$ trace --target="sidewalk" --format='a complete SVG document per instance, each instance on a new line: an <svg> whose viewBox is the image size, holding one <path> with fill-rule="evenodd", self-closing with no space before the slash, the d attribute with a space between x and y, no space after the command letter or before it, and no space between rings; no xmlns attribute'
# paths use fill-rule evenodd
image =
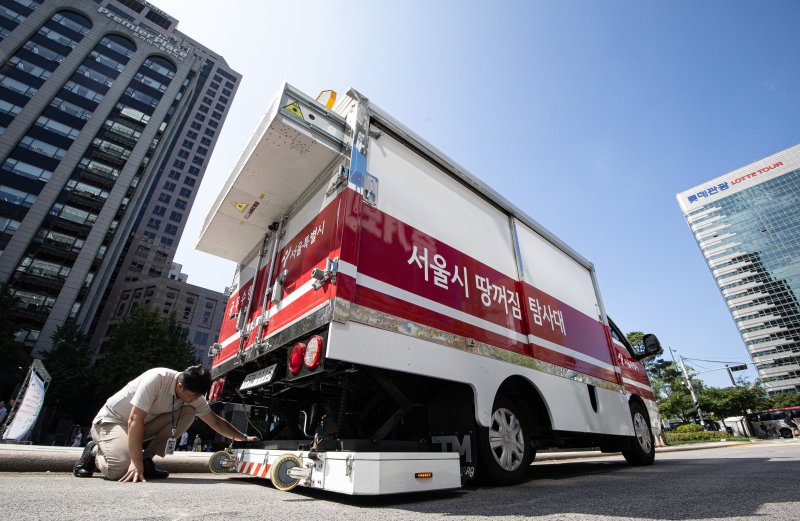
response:
<svg viewBox="0 0 800 521"><path fill-rule="evenodd" d="M0 444L0 472L71 472L74 464L82 454L82 448L28 445ZM173 473L209 473L208 461L213 452L178 452L166 458L155 458L155 462L158 467ZM619 453L602 453L598 451L549 451L537 453L535 462L619 456ZM662 453L725 447L753 443L764 443L763 439L754 441L739 441L704 443L656 448L657 454Z"/></svg>

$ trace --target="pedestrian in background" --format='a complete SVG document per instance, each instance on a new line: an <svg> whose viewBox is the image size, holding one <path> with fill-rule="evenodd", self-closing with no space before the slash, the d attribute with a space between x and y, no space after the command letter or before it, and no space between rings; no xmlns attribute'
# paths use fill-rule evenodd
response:
<svg viewBox="0 0 800 521"><path fill-rule="evenodd" d="M0 425L1 427L8 414L8 410L10 410L6 407L6 403L5 400L0 400Z"/></svg>
<svg viewBox="0 0 800 521"><path fill-rule="evenodd" d="M202 441L199 435L200 434L196 434L193 444L193 450L196 452L200 452L202 447Z"/></svg>
<svg viewBox="0 0 800 521"><path fill-rule="evenodd" d="M791 411L787 411L786 415L784 419L784 423L792 430L793 437L797 438L800 434L800 430L794 417L793 416Z"/></svg>
<svg viewBox="0 0 800 521"><path fill-rule="evenodd" d="M188 432L184 432L181 436L178 445L178 450L182 451L186 451L187 450L188 438Z"/></svg>
<svg viewBox="0 0 800 521"><path fill-rule="evenodd" d="M83 436L82 432L78 431L74 438L71 446L74 447L80 447L82 442Z"/></svg>

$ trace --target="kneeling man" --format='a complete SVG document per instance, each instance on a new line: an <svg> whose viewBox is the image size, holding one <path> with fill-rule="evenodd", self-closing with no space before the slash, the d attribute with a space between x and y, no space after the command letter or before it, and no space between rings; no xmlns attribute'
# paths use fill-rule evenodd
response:
<svg viewBox="0 0 800 521"><path fill-rule="evenodd" d="M108 479L129 482L143 481L168 477L168 472L154 468L153 459L155 455L164 456L174 450L176 438L181 436L197 416L219 434L237 441L257 441L258 437L245 435L211 410L204 396L212 385L209 371L198 365L187 368L182 372L164 368L157 368L146 371L108 399L92 422L92 442L87 443L85 450L73 469L73 474L78 477L91 477L96 468Z"/></svg>

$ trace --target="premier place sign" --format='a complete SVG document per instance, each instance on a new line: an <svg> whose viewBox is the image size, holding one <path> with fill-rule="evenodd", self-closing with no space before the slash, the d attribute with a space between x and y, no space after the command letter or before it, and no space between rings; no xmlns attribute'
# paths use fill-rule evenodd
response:
<svg viewBox="0 0 800 521"><path fill-rule="evenodd" d="M156 35L129 21L117 15L104 7L99 7L98 12L107 16L135 33L138 38L166 53L182 61L189 55L189 49L161 35Z"/></svg>

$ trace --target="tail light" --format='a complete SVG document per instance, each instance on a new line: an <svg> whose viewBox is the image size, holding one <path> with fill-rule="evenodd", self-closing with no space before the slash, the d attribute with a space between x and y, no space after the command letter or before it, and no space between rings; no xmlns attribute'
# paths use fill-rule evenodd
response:
<svg viewBox="0 0 800 521"><path fill-rule="evenodd" d="M306 349L306 345L302 343L298 343L293 346L290 352L289 359L289 369L292 375L296 376L301 371L304 360Z"/></svg>
<svg viewBox="0 0 800 521"><path fill-rule="evenodd" d="M224 386L225 380L224 378L220 378L212 383L208 395L208 400L213 402L218 399Z"/></svg>
<svg viewBox="0 0 800 521"><path fill-rule="evenodd" d="M312 336L309 340L305 348L304 361L307 368L312 370L319 366L322 354L324 339L320 336Z"/></svg>

